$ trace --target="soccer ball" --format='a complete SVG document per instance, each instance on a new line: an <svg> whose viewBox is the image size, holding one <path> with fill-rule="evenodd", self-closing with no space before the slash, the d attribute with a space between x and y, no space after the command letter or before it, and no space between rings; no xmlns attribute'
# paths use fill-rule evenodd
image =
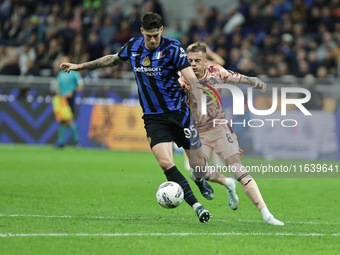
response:
<svg viewBox="0 0 340 255"><path fill-rule="evenodd" d="M184 193L180 185L175 182L169 181L161 184L158 189L156 193L156 197L158 202L161 206L165 208L170 209L174 208L178 206L182 203L184 197Z"/></svg>

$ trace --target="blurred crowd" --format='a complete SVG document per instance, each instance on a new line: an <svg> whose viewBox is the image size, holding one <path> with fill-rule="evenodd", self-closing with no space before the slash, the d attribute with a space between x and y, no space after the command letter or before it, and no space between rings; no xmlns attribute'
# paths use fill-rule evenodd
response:
<svg viewBox="0 0 340 255"><path fill-rule="evenodd" d="M308 73L318 78L337 77L340 48L339 40L340 36L340 0L296 0L292 1L286 0L260 0L250 4L245 1L240 1L238 7L225 14L214 8L206 9L202 3L197 4L197 12L202 16L197 23L192 22L184 38L189 42L200 39L207 42L211 49L223 57L227 68L236 71L252 76L263 74L275 78L285 75L293 75L303 79Z"/></svg>
<svg viewBox="0 0 340 255"><path fill-rule="evenodd" d="M290 75L302 78L308 75L318 78L339 77L340 35L340 0L258 0L256 1L239 1L236 8L226 11L213 7L207 8L203 2L197 2L195 15L186 28L179 20L172 28L165 25L167 36L180 40L184 48L194 41L205 41L209 47L223 58L225 68L251 76L264 75L275 78ZM50 0L0 0L0 74L51 76L57 71L58 61L62 55L68 55L72 62L76 63L93 60L104 55L116 53L131 37L140 36L140 19L143 12L152 11L161 14L166 20L170 18L158 0L140 0L138 4L125 8L117 4L109 8L102 6L101 0L68 0L64 1ZM92 78L118 78L122 76L123 71L130 71L129 63L125 62L119 66L91 71L82 71L82 76ZM131 10L128 14L126 10Z"/></svg>

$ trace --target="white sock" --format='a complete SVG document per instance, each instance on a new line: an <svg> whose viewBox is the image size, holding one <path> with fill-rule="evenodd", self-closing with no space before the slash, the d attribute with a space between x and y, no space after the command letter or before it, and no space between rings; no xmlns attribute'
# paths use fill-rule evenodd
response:
<svg viewBox="0 0 340 255"><path fill-rule="evenodd" d="M270 216L272 215L268 209L269 208L266 207L262 208L260 212L261 212L264 220L265 220Z"/></svg>
<svg viewBox="0 0 340 255"><path fill-rule="evenodd" d="M231 178L226 178L226 181L224 185L226 188L229 188L233 186L233 179Z"/></svg>
<svg viewBox="0 0 340 255"><path fill-rule="evenodd" d="M195 212L196 212L197 208L202 205L198 202L196 202L192 207Z"/></svg>

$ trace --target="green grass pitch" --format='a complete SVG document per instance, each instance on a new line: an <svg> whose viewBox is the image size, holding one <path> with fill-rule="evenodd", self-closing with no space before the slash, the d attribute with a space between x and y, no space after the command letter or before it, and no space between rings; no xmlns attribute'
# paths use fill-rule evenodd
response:
<svg viewBox="0 0 340 255"><path fill-rule="evenodd" d="M198 199L214 216L208 223L202 224L198 220L192 209L185 203L173 210L164 209L157 204L155 194L158 186L166 180L152 153L125 152L68 148L60 150L44 146L0 145L0 254L7 254L212 254L340 254L340 197L339 178L257 178L256 180L268 207L275 217L285 222L285 226L281 227L268 225L262 221L261 215L245 195L239 184L237 188L240 202L239 210L233 211L229 208L225 188L213 183L216 198L210 202L204 199L193 182L189 180L192 188ZM245 165L266 163L263 159L244 156L242 160ZM183 160L181 156L175 156L178 167L183 169ZM306 161L276 161L272 164L289 163L299 164ZM189 177L189 172L183 170L184 176ZM339 164L335 161L326 163Z"/></svg>

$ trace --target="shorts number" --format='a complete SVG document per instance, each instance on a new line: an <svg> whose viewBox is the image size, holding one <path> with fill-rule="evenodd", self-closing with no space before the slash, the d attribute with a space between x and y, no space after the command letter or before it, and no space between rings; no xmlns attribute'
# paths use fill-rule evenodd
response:
<svg viewBox="0 0 340 255"><path fill-rule="evenodd" d="M189 128L184 128L184 131L185 137L189 139L190 137L191 139L191 132Z"/></svg>
<svg viewBox="0 0 340 255"><path fill-rule="evenodd" d="M227 139L229 143L233 143L233 141L232 137L228 134L226 134Z"/></svg>
<svg viewBox="0 0 340 255"><path fill-rule="evenodd" d="M186 138L196 137L197 135L197 131L194 125L191 125L189 130L189 128L184 128L184 133Z"/></svg>

